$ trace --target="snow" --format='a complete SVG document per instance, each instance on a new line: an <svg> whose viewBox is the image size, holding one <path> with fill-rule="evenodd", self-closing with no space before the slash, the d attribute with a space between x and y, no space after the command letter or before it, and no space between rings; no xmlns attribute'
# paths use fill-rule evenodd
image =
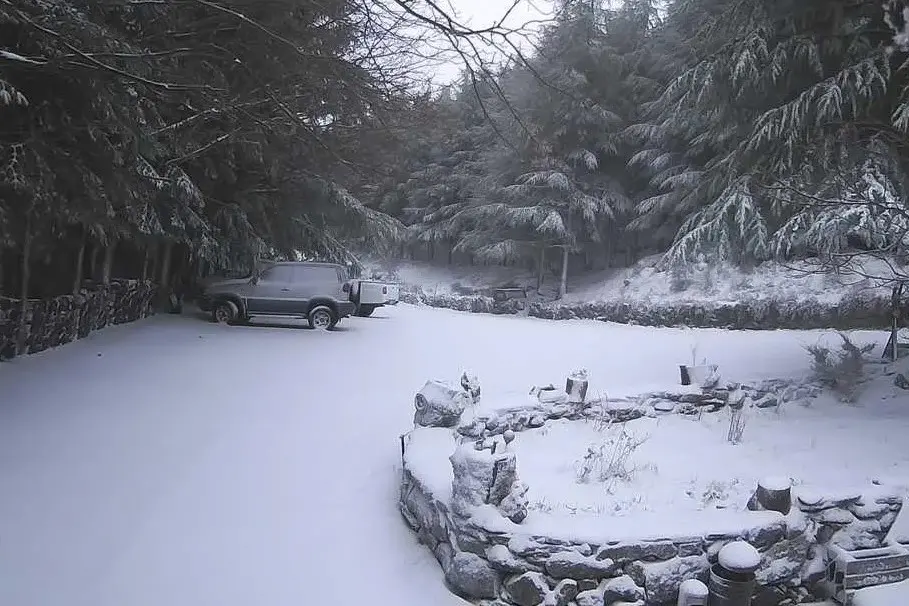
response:
<svg viewBox="0 0 909 606"><path fill-rule="evenodd" d="M721 567L733 572L750 572L755 570L761 565L761 556L757 549L752 546L748 543L743 541L735 541L724 546L719 552L718 557L718 561Z"/></svg>
<svg viewBox="0 0 909 606"><path fill-rule="evenodd" d="M902 582L861 589L855 593L851 602L852 606L900 606L909 603L909 581Z"/></svg>
<svg viewBox="0 0 909 606"><path fill-rule="evenodd" d="M890 296L888 290L856 273L845 273L839 276L819 272L817 263L810 260L789 263L765 262L748 271L725 263L692 263L679 270L662 270L659 264L662 256L656 255L642 260L630 268L570 274L565 303L582 303L617 300L665 302L725 302L764 299L787 300L812 300L829 304L854 294ZM535 273L523 268L492 266L448 266L409 261L395 261L380 264L385 271L393 271L404 284L419 287L428 294L460 294L513 284L535 289L537 279ZM862 273L872 276L890 276L893 270L883 261L867 258L860 269ZM550 299L554 296L557 285L557 277L546 275L543 291Z"/></svg>
<svg viewBox="0 0 909 606"><path fill-rule="evenodd" d="M801 345L818 340L820 333L656 329L581 321L564 322L470 314L402 305L378 310L373 318L347 320L338 332L322 333L285 326L221 327L190 316L161 316L91 334L86 340L0 365L0 486L0 603L34 606L174 606L325 603L461 604L444 586L439 565L401 520L397 505L401 460L398 436L412 428L414 394L430 377L455 381L466 367L477 373L483 395L480 407L495 407L498 393L524 402L531 385L564 385L565 376L577 367L589 369L590 393L630 394L677 385L679 363L689 359L693 340L700 355L719 365L725 380L805 376L810 361ZM906 401L884 391L861 407L823 400L807 408L794 405L750 417L741 446L725 446L723 415L705 415L699 422L670 416L630 424L655 435L641 446L660 470L641 486L673 485L680 478L739 478L743 487L770 473L814 480L823 488L838 477L851 484L871 476L909 485L904 439L909 423ZM688 535L770 518L774 512L701 511L675 496L670 503L690 505L673 519L663 510L648 513L653 536L674 530L681 518ZM594 502L567 472L518 452L518 474L540 498ZM450 491L451 430L419 430L409 436L408 457L424 449L441 455L423 460L434 493ZM539 533L556 524L568 533L600 535L617 527L611 516L545 515L537 509L520 527ZM582 491L566 496L544 486L539 477L551 477ZM537 438L525 431L509 447L518 449ZM646 496L656 504L667 504L665 489ZM885 341L885 334L858 333L857 340ZM573 462L570 453L558 458L563 465Z"/></svg>

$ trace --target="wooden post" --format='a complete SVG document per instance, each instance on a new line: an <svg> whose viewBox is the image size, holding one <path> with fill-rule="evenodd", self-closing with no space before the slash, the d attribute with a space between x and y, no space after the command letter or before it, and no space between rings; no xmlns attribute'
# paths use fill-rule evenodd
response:
<svg viewBox="0 0 909 606"><path fill-rule="evenodd" d="M25 352L28 334L26 320L28 308L28 303L30 276L30 267L32 243L32 225L31 208L26 213L26 224L23 245L22 268L22 277L20 293L20 312L16 348L16 354L21 355Z"/></svg>
<svg viewBox="0 0 909 606"><path fill-rule="evenodd" d="M87 243L87 231L83 225L80 240L80 245L77 253L74 278L73 283L72 294L74 295L79 292L83 279L85 251Z"/></svg>

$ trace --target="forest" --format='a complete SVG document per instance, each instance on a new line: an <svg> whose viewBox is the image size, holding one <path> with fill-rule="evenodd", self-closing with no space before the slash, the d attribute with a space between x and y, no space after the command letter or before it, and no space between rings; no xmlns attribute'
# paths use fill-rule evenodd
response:
<svg viewBox="0 0 909 606"><path fill-rule="evenodd" d="M364 255L417 257L439 263L495 263L571 272L628 265L643 256L663 252L666 264L711 257L743 264L811 256L835 265L866 255L887 258L901 276L909 230L909 57L904 4L840 0L560 0L529 46L515 44L515 32L495 25L485 31L467 28L429 0L0 0L0 294L24 299L78 291L85 279L149 278L166 285L175 272L197 275L248 267L260 257L355 261ZM425 73L443 52L462 62L461 77L446 86L426 82ZM507 60L496 64L485 59L480 44L497 44Z"/></svg>

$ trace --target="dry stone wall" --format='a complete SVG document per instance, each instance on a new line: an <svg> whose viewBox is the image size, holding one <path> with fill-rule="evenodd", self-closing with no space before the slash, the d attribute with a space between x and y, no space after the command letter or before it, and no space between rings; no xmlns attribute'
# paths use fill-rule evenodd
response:
<svg viewBox="0 0 909 606"><path fill-rule="evenodd" d="M78 295L65 295L47 299L29 301L26 308L24 343L23 353L32 354L86 337L91 332L113 324L120 324L137 320L153 313L152 304L158 288L153 283L131 280L125 280L83 289ZM0 297L0 359L9 359L16 356L20 322L21 302L16 299Z"/></svg>
<svg viewBox="0 0 909 606"><path fill-rule="evenodd" d="M441 563L449 589L468 600L487 606L674 606L680 584L689 578L707 582L710 568L716 562L721 548L733 541L746 541L759 551L762 559L757 574L758 587L753 606L782 606L799 603L823 592L827 549L833 545L849 550L881 547L902 506L902 496L875 485L862 493L835 495L795 490L789 514L767 511L742 512L748 521L731 533L728 524L717 524L718 532L617 541L606 535L595 541L578 541L563 537L533 535L523 528L512 504L524 497L527 487L516 477L519 464L507 447L518 431L543 425L553 418L581 419L596 409L612 411L620 421L658 412L654 402L669 404L683 415L689 408L717 409L734 402L781 402L784 393L808 398L811 394L784 382L770 382L756 386L728 386L698 393L650 394L635 401L585 404L529 404L471 417L454 426L420 428L416 430L450 432L462 442L451 456L452 484L450 494L434 494L409 464L405 451L399 507L406 522Z"/></svg>
<svg viewBox="0 0 909 606"><path fill-rule="evenodd" d="M779 329L818 329L833 328L843 330L885 328L890 321L890 297L856 296L832 304L814 300L780 301L768 299L734 302L709 302L687 301L660 302L616 300L592 303L580 303L566 304L533 302L528 307L526 313L533 317L556 320L586 319L647 326L768 330ZM508 301L498 304L490 297L479 295L427 295L423 293L406 292L401 295L402 302L479 313L510 314L523 313L515 301Z"/></svg>

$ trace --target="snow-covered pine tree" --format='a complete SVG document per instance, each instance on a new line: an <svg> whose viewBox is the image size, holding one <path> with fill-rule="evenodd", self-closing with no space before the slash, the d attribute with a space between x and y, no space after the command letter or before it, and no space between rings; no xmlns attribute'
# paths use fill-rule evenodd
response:
<svg viewBox="0 0 909 606"><path fill-rule="evenodd" d="M804 210L804 203L794 204L789 189L810 193L825 187L823 174L855 174L859 149L892 156L904 146L905 76L896 69L902 59L889 52L893 40L886 27L880 4L819 0L795 4L774 0L764 0L746 5L718 0L685 0L673 3L666 26L681 41L679 57L688 58L689 68L669 83L651 109L651 122L632 127L628 132L651 143L632 160L650 169L656 193L641 204L636 227L650 229L661 225L680 226L667 259L679 261L697 251L709 251L721 256L763 258L787 247L771 246L776 231ZM887 160L881 164L893 183L903 181L898 163ZM788 187L776 187L781 179Z"/></svg>

